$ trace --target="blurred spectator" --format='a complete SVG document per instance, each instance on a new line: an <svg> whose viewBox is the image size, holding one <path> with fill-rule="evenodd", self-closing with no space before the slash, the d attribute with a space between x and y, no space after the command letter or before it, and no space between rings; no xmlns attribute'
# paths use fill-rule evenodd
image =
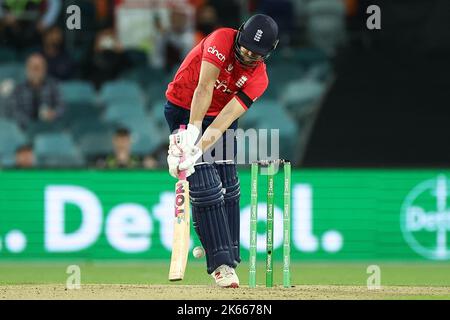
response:
<svg viewBox="0 0 450 320"><path fill-rule="evenodd" d="M15 167L18 168L30 168L34 167L35 163L35 158L33 149L32 145L28 144L21 146L17 148L15 155Z"/></svg>
<svg viewBox="0 0 450 320"><path fill-rule="evenodd" d="M4 79L0 79L0 117L6 117L7 115L7 102L14 90L15 85L15 81L13 79L9 78L2 78Z"/></svg>
<svg viewBox="0 0 450 320"><path fill-rule="evenodd" d="M62 116L63 112L63 104L60 95L59 89L56 81L47 76L47 68L45 59L41 54L35 53L30 56L27 60L26 65L27 80L23 83L16 86L7 106L7 115L16 121L22 129L26 129L31 122L37 121L52 122Z"/></svg>
<svg viewBox="0 0 450 320"><path fill-rule="evenodd" d="M190 21L189 16L191 13L187 7L179 6L174 6L170 13L170 27L167 29L163 28L161 24L159 24L155 27L160 30L156 37L155 42L156 49L153 64L156 67L164 68L168 71L172 71L173 68L179 65L194 45L194 33L193 26L188 22Z"/></svg>
<svg viewBox="0 0 450 320"><path fill-rule="evenodd" d="M346 12L347 16L355 16L358 14L359 6L359 0L344 0L344 3L346 8Z"/></svg>
<svg viewBox="0 0 450 320"><path fill-rule="evenodd" d="M94 2L96 9L96 23L99 28L109 28L113 27L114 23L113 19L114 15L115 6L116 6L118 2L114 0L97 0Z"/></svg>
<svg viewBox="0 0 450 320"><path fill-rule="evenodd" d="M113 138L113 142L114 154L106 157L106 159L102 159L97 162L97 166L103 168L113 169L120 168L137 168L142 166L142 162L140 158L131 154L131 135L128 129L124 128L120 128L116 130Z"/></svg>
<svg viewBox="0 0 450 320"><path fill-rule="evenodd" d="M189 4L195 8L197 10L201 7L205 5L205 2L207 2L207 0L188 0Z"/></svg>
<svg viewBox="0 0 450 320"><path fill-rule="evenodd" d="M163 144L153 152L152 157L154 159L155 159L159 168L163 167L167 167L167 146L164 144Z"/></svg>
<svg viewBox="0 0 450 320"><path fill-rule="evenodd" d="M104 82L116 79L120 74L123 71L128 67L128 63L124 53L124 49L117 37L113 29L105 29L96 35L95 45L90 67L88 68L89 72L89 77L93 82L97 90L99 89Z"/></svg>
<svg viewBox="0 0 450 320"><path fill-rule="evenodd" d="M68 53L65 50L64 46L63 33L59 27L55 26L47 30L44 34L43 38L43 42L42 53L46 60L48 68L48 72L51 76L60 80L65 80L70 79L73 73L74 65L72 60Z"/></svg>
<svg viewBox="0 0 450 320"><path fill-rule="evenodd" d="M215 8L216 12L220 13L219 17L219 21L218 21L221 26L227 27L238 28L242 22L241 17L241 9L239 0L226 0L228 1L220 0L207 0L208 3Z"/></svg>
<svg viewBox="0 0 450 320"><path fill-rule="evenodd" d="M199 43L205 37L211 33L215 30L220 26L218 22L217 13L214 7L209 5L205 5L207 6L200 7L197 12L196 24L195 45Z"/></svg>
<svg viewBox="0 0 450 320"><path fill-rule="evenodd" d="M0 0L0 19L1 23L0 30L3 30L3 37L8 45L12 45L18 48L22 49L28 46L39 45L40 39L40 34L53 25L54 25L59 16L61 9L62 1L58 0Z"/></svg>
<svg viewBox="0 0 450 320"><path fill-rule="evenodd" d="M153 169L158 168L159 164L157 160L152 155L149 155L145 156L142 163L144 168L149 169Z"/></svg>

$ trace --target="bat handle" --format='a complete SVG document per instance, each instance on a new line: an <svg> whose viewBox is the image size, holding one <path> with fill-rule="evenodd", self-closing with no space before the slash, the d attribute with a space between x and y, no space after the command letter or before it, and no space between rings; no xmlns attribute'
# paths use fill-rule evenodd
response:
<svg viewBox="0 0 450 320"><path fill-rule="evenodd" d="M183 171L179 171L178 176L179 180L186 180L186 172L184 169ZM182 124L179 129L180 132L186 130L186 125ZM183 153L180 160L180 163L184 161L185 159L185 157Z"/></svg>

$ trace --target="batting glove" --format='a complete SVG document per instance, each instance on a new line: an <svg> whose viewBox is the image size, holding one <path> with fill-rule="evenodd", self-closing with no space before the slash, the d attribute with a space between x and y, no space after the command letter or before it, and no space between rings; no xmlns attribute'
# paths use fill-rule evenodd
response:
<svg viewBox="0 0 450 320"><path fill-rule="evenodd" d="M188 124L187 129L178 132L169 136L169 154L181 157L182 154L190 151L194 146L201 131L195 126L191 124Z"/></svg>
<svg viewBox="0 0 450 320"><path fill-rule="evenodd" d="M167 161L169 168L169 172L172 177L177 178L181 169L179 169L179 166L181 158L182 157L174 156L170 154L167 157ZM193 166L192 167L182 170L186 170L186 177L190 176L191 174L195 172L195 170Z"/></svg>
<svg viewBox="0 0 450 320"><path fill-rule="evenodd" d="M181 158L177 156L172 155L169 153L167 157L167 161L170 175L175 178L178 178L178 166L180 162Z"/></svg>
<svg viewBox="0 0 450 320"><path fill-rule="evenodd" d="M202 152L200 148L199 148L195 146L186 154L185 153L185 158L183 162L182 162L178 165L179 170L186 170L186 175L187 177L191 175L191 174L195 172L194 166L199 158L202 156Z"/></svg>

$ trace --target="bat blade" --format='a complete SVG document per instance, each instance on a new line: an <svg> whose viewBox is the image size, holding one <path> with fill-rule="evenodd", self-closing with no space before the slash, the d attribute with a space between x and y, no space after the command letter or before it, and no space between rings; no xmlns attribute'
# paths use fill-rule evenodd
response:
<svg viewBox="0 0 450 320"><path fill-rule="evenodd" d="M175 190L175 205L174 228L172 252L169 274L169 281L178 281L183 279L186 267L190 244L190 214L189 191L189 183L186 179L180 180L176 183Z"/></svg>

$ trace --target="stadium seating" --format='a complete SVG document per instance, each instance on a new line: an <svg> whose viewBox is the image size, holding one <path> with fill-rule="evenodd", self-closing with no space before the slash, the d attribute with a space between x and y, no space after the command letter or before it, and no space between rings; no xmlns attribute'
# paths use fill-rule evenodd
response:
<svg viewBox="0 0 450 320"><path fill-rule="evenodd" d="M16 123L7 119L0 118L0 161L3 165L8 166L13 165L13 161L15 152L18 147L26 142L26 137L17 125Z"/></svg>
<svg viewBox="0 0 450 320"><path fill-rule="evenodd" d="M6 47L0 47L0 61L1 63L14 62L16 59L16 53L14 49Z"/></svg>
<svg viewBox="0 0 450 320"><path fill-rule="evenodd" d="M103 120L110 123L121 123L125 121L132 121L141 119L146 116L144 107L141 103L135 102L137 103L128 103L124 101L120 101L118 102L114 102L108 105L103 115Z"/></svg>
<svg viewBox="0 0 450 320"><path fill-rule="evenodd" d="M110 123L106 123L101 121L97 118L88 118L84 119L80 119L79 121L73 122L70 128L73 137L76 141L80 141L83 136L87 134L93 133L112 133L116 127L116 125Z"/></svg>
<svg viewBox="0 0 450 320"><path fill-rule="evenodd" d="M138 84L132 81L119 80L117 81L110 81L104 84L101 89L99 95L100 101L106 105L108 105L114 102L125 102L130 105L137 104L144 104L144 97L142 92Z"/></svg>
<svg viewBox="0 0 450 320"><path fill-rule="evenodd" d="M282 84L286 82L291 80L300 78L304 74L304 70L302 66L297 65L293 65L286 63L281 63L277 64L274 64L267 67L267 72L269 79L269 84Z"/></svg>
<svg viewBox="0 0 450 320"><path fill-rule="evenodd" d="M77 80L72 81L62 82L60 86L62 97L65 103L79 103L83 102L90 103L94 103L96 99L96 95L94 87L90 82L83 81Z"/></svg>
<svg viewBox="0 0 450 320"><path fill-rule="evenodd" d="M322 62L324 63L319 63L311 66L307 72L305 76L307 78L314 79L316 80L324 83L330 81L332 78L332 74L331 65L327 62Z"/></svg>
<svg viewBox="0 0 450 320"><path fill-rule="evenodd" d="M265 118L272 119L282 116L286 113L286 110L275 100L270 99L263 97L257 100L245 114L239 119L239 123L241 127L246 128L258 128L259 123L261 123Z"/></svg>
<svg viewBox="0 0 450 320"><path fill-rule="evenodd" d="M0 65L0 81L5 81L3 80L9 79L13 80L16 84L20 82L25 80L26 73L25 72L25 67L23 64L19 63L12 62L10 63L5 63Z"/></svg>
<svg viewBox="0 0 450 320"><path fill-rule="evenodd" d="M151 84L165 82L161 79L166 79L167 73L162 69L156 69L149 66L141 66L139 67L133 68L123 74L122 79L128 81L132 81L139 84L143 88L147 88Z"/></svg>
<svg viewBox="0 0 450 320"><path fill-rule="evenodd" d="M41 47L39 46L32 46L30 47L26 47L20 50L18 50L18 52L16 60L21 62L24 63L29 57L32 54L41 52Z"/></svg>
<svg viewBox="0 0 450 320"><path fill-rule="evenodd" d="M270 64L267 68L267 72L269 80L268 88L267 89L263 96L264 98L273 99L278 99L282 95L285 85L287 82L301 78L305 71L301 66L297 65L292 65L288 63L276 63Z"/></svg>
<svg viewBox="0 0 450 320"><path fill-rule="evenodd" d="M15 87L15 83L14 80L10 79L6 79L4 80L0 79L0 117L6 117L7 115L7 106L9 99L11 96L13 92Z"/></svg>
<svg viewBox="0 0 450 320"><path fill-rule="evenodd" d="M292 58L291 62L302 66L306 69L319 65L324 64L329 64L329 59L325 51L319 48L315 47L308 46L304 47L292 49L293 53L292 54Z"/></svg>
<svg viewBox="0 0 450 320"><path fill-rule="evenodd" d="M38 121L36 122L31 122L28 126L27 130L26 131L28 138L31 139L35 136L42 133L54 133L61 132L64 128L63 122L59 121L49 122Z"/></svg>
<svg viewBox="0 0 450 320"><path fill-rule="evenodd" d="M65 110L63 116L62 123L63 121L65 127L71 127L75 123L84 121L88 119L99 119L102 110L94 103L86 101L87 102L83 102L75 102L65 103Z"/></svg>
<svg viewBox="0 0 450 320"><path fill-rule="evenodd" d="M9 123L9 128L14 125L18 130L15 135L19 142L12 144L6 156L1 157L2 162L12 163L15 146L29 138L38 143L37 158L39 164L45 166L78 166L98 156L103 156L112 152L112 138L116 128L125 127L130 130L132 137L132 152L137 155L148 155L158 150L165 142L170 133L164 116L165 92L176 68L171 72L146 66L137 67L145 58L142 53L131 51L127 53L134 62L134 67L117 80L106 82L98 93L90 82L79 80L61 82L60 87L65 107L63 118L54 123L38 122L30 125L25 135L13 124ZM329 60L324 50L316 47L284 50L280 59L271 58L268 63L269 86L265 93L239 121L241 128L279 129L281 154L288 158L294 158L298 137L303 121L324 94L331 70ZM14 85L25 79L24 65L13 62L0 65L0 94L0 104L4 107L6 99ZM327 2L324 10L321 3L316 6L307 5L317 22L329 7ZM248 141L238 146L241 150L249 148ZM51 149L52 145L61 145L61 150ZM265 142L270 136L260 136L261 142ZM0 106L0 117L6 115ZM258 149L250 150L257 156ZM1 141L9 141L7 137ZM318 0L324 2L328 0Z"/></svg>
<svg viewBox="0 0 450 320"><path fill-rule="evenodd" d="M44 167L76 167L83 166L85 163L84 159L79 149L72 138L68 133L46 133L42 134L39 134L35 137L34 142L35 152L38 165Z"/></svg>
<svg viewBox="0 0 450 320"><path fill-rule="evenodd" d="M168 136L170 133L170 131L165 118L164 111L164 106L166 102L166 100L156 100L151 106L150 112L150 116L153 120L159 130Z"/></svg>
<svg viewBox="0 0 450 320"><path fill-rule="evenodd" d="M298 119L304 114L310 111L310 107L317 103L322 96L325 90L325 84L322 83L313 79L305 78L299 80L293 81L287 84L284 92L281 98L281 102L285 105L290 114L295 116Z"/></svg>
<svg viewBox="0 0 450 320"><path fill-rule="evenodd" d="M168 82L164 82L160 81L160 82L151 84L146 88L145 92L149 100L150 101L163 100L167 99L165 97L165 93L167 89Z"/></svg>
<svg viewBox="0 0 450 320"><path fill-rule="evenodd" d="M88 133L84 135L80 139L79 145L81 151L84 155L87 160L92 160L96 157L101 156L105 156L113 152L113 147L112 142L113 136L112 132L104 131L96 133Z"/></svg>
<svg viewBox="0 0 450 320"><path fill-rule="evenodd" d="M154 152L166 141L167 137L158 127L155 122L151 117L145 117L133 120L128 123L124 120L121 125L129 129L131 133L132 139L132 153L140 155L146 155L150 154Z"/></svg>
<svg viewBox="0 0 450 320"><path fill-rule="evenodd" d="M317 0L308 2L306 8L308 17L307 22L307 27L306 27L310 43L324 50L330 56L334 55L337 47L340 44L345 40L345 7L343 2L332 0Z"/></svg>
<svg viewBox="0 0 450 320"><path fill-rule="evenodd" d="M112 152L112 137L118 127L127 127L132 135L132 151L136 154L146 155L166 144L169 131L164 114L165 92L179 66L155 68L148 51L126 45L122 51L125 61L117 78L100 84L92 78L92 48L97 36L94 5L85 1L79 5L85 14L83 33L65 33L66 51L77 66L73 80L58 82L65 111L61 118L51 123L41 122L31 123L23 133L14 123L6 121L8 129L19 141L35 141L41 144L37 162L46 165L52 165L46 145L47 141L65 142L66 155L55 154L55 165L59 166L63 157L72 154L76 166L91 158ZM307 116L313 113L331 80L330 54L345 37L343 27L345 23L345 5L335 0L291 0L260 4L260 10L274 7L273 15L287 17L285 21L278 21L280 30L287 30L280 39L280 45L267 62L269 85L265 92L239 122L241 128L279 129L282 152L290 155L295 149L294 142L300 133L306 135L308 131L306 124L312 119ZM31 53L41 49L29 44L19 49L0 47L0 117L7 117L8 100L16 85L26 79L25 58ZM9 144L8 152L1 149L0 153L8 153L10 159L17 143ZM4 142L10 140L4 135L0 139ZM289 18L293 14L297 17L296 22Z"/></svg>
<svg viewBox="0 0 450 320"><path fill-rule="evenodd" d="M297 140L300 130L296 122L289 114L282 104L274 100L261 98L251 108L240 120L240 125L238 126L245 130L253 128L260 130L263 129L267 129L268 135L261 135L261 139L266 139L270 133L270 129L279 129L280 153L284 155L288 158L293 158L295 155L295 141ZM240 148L245 148L241 144Z"/></svg>

